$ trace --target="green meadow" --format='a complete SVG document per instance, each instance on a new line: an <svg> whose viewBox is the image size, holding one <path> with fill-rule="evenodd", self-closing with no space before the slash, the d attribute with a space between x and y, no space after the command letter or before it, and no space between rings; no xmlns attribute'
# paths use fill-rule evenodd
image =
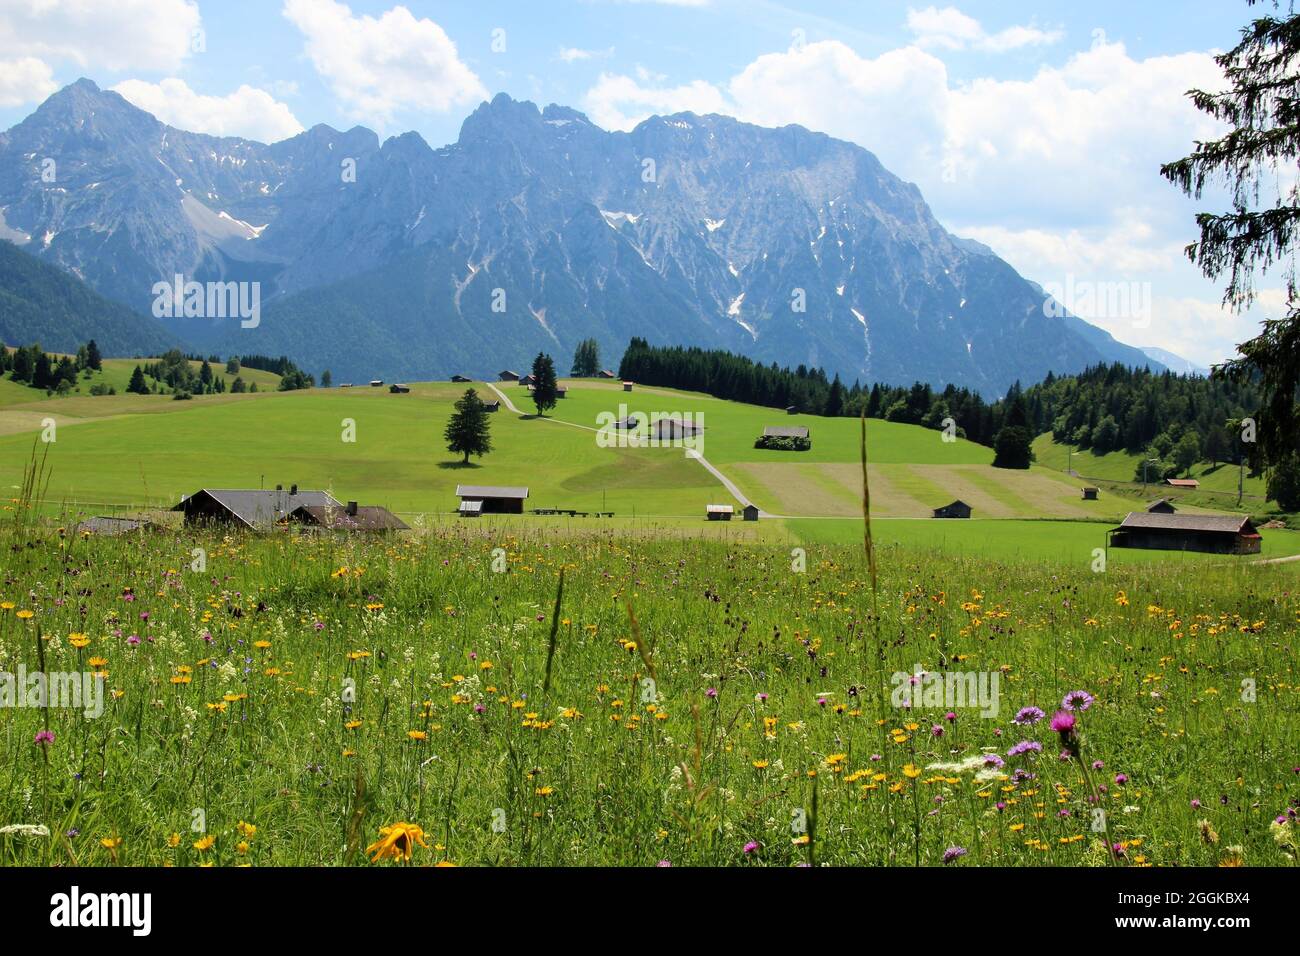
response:
<svg viewBox="0 0 1300 956"><path fill-rule="evenodd" d="M514 865L1277 866L1296 861L1294 744L1300 707L1293 640L1300 613L1294 574L1282 567L1206 566L1188 575L1117 565L1098 575L1038 562L880 546L874 582L859 544L784 545L592 530L557 537L543 524L446 523L422 534L382 540L280 533L260 536L156 533L127 539L62 537L49 524L6 531L7 575L0 592L0 671L83 675L82 690L6 710L0 752L6 783L0 792L0 855L6 865ZM948 677L901 698L917 670ZM1067 735L1047 723L1067 705L1074 725Z"/></svg>
<svg viewBox="0 0 1300 956"><path fill-rule="evenodd" d="M0 381L0 484L15 489L34 448L48 457L47 509L71 514L124 513L167 508L198 488L273 488L276 484L325 489L337 498L387 506L421 528L437 525L455 510L457 483L525 485L531 489L527 507L615 513L614 518L523 517L567 535L595 526L611 534L638 534L650 527L674 537L776 542L853 542L860 536L862 494L858 421L797 415L643 385L626 394L617 382L567 381L568 393L544 419L536 416L526 390L512 383L494 383L521 411L504 407L491 417L493 452L464 466L443 447L442 430L465 385L415 382L409 395L366 386L275 392L275 376L249 371L261 389L258 394L202 396L181 403L166 396L46 396ZM1105 530L1146 503L1139 492L1119 482L1104 487L1099 501L1082 501L1079 480L1039 464L1025 472L993 469L991 450L914 426L871 420L866 424L873 513L882 532L907 547L1079 563L1105 542ZM699 448L706 459L773 518L748 526L703 522L704 504L734 501L719 481L681 448L607 441L596 429L628 412L652 419L689 414L705 428ZM811 429L812 449L801 453L754 449L754 439L770 425L799 424ZM1263 534L1266 558L1300 553L1296 533L1269 529ZM930 511L957 498L974 506L975 521L935 522ZM1140 552L1116 557L1121 562L1206 561L1207 557ZM134 360L107 360L103 376L129 377ZM52 419L55 441L43 445L38 439ZM491 386L475 383L486 399L497 397Z"/></svg>

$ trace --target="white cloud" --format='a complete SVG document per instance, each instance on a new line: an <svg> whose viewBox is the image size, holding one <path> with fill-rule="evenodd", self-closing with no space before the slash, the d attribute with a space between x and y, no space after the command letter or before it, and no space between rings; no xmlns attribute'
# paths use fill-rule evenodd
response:
<svg viewBox="0 0 1300 956"><path fill-rule="evenodd" d="M43 100L57 90L50 67L42 61L33 57L23 57L11 60L0 60L0 107L14 107Z"/></svg>
<svg viewBox="0 0 1300 956"><path fill-rule="evenodd" d="M968 47L998 53L1029 46L1049 45L1061 39L1063 34L1060 30L1047 31L1031 26L1013 26L993 34L987 33L979 22L954 7L939 8L932 6L920 10L908 9L907 27L916 37L918 46L955 50Z"/></svg>
<svg viewBox="0 0 1300 956"><path fill-rule="evenodd" d="M592 50L570 47L560 49L557 55L560 60L566 63L572 63L597 58L607 58L613 55L614 51L613 46L603 50Z"/></svg>
<svg viewBox="0 0 1300 956"><path fill-rule="evenodd" d="M238 136L266 143L275 142L300 133L304 128L285 104L276 100L266 91L245 85L225 96L200 95L180 79L168 77L157 84L133 79L116 85L113 89L136 106L149 112L161 121L181 129L221 136Z"/></svg>
<svg viewBox="0 0 1300 956"><path fill-rule="evenodd" d="M629 130L649 116L689 111L701 114L730 111L727 101L721 91L707 82L699 81L675 87L645 87L629 76L602 73L596 84L585 96L584 106L595 123L608 129Z"/></svg>
<svg viewBox="0 0 1300 956"><path fill-rule="evenodd" d="M0 56L34 57L47 64L68 63L81 70L136 70L166 72L176 70L194 50L196 34L201 37L201 16L194 0L5 0L0 0Z"/></svg>
<svg viewBox="0 0 1300 956"><path fill-rule="evenodd" d="M348 111L358 119L381 125L389 124L398 110L413 109L441 112L487 98L487 91L474 72L460 58L456 47L442 27L428 18L417 19L405 6L395 6L376 18L368 15L354 16L349 6L331 0L285 0L282 13L304 34L306 53L318 73L323 76Z"/></svg>

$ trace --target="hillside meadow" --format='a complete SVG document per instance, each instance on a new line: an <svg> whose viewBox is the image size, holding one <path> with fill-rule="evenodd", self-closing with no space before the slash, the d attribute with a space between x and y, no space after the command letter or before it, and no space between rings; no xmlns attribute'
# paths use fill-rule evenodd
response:
<svg viewBox="0 0 1300 956"><path fill-rule="evenodd" d="M437 526L457 505L457 484L527 485L527 507L615 513L613 518L526 518L494 525L525 530L535 521L565 536L593 529L741 541L851 543L860 536L861 486L857 421L797 415L675 391L583 380L565 382L569 392L545 418L536 417L526 389L511 383L492 383L520 409L491 415L492 452L465 465L445 450L442 434L454 402L469 385L413 382L409 395L365 386L254 394L201 396L180 403L166 396L69 396L0 406L0 484L15 489L34 447L48 458L47 510L65 509L70 521L93 514L164 510L199 488L272 488L277 485L324 489L340 499L387 506L418 528ZM1139 492L1116 483L1096 501L1082 501L1078 480L1041 465L1022 472L991 468L991 450L914 426L871 420L867 422L873 514L902 546L1087 565L1115 522L1146 504ZM705 526L705 504L735 501L716 477L678 448L619 443L597 433L598 426L628 412L652 418L690 414L705 425L701 449L706 459L771 516L756 525ZM802 453L754 449L752 443L766 425L791 423L809 426L814 446ZM1265 557L1300 554L1300 535L1269 529L1264 534ZM930 512L957 497L973 505L976 521L935 523ZM1167 563L1171 556L1147 552L1111 556L1125 563ZM56 422L55 442L38 441L47 418ZM474 384L485 399L497 398L492 385ZM129 375L129 370L106 360L106 373ZM1180 560L1205 563L1211 555L1177 555Z"/></svg>
<svg viewBox="0 0 1300 956"><path fill-rule="evenodd" d="M536 525L515 534L464 522L397 539L157 533L128 539L84 539L40 523L11 533L0 601L0 668L89 673L103 706L9 709L0 739L7 785L0 791L0 822L28 826L0 835L0 859L24 865L365 865L389 861L396 840L416 865L942 865L1065 866L1280 865L1293 863L1300 792L1295 637L1300 608L1296 577L1281 567L1212 567L1176 576L1116 565L1103 574L880 547L877 596L857 545L783 545L586 532L557 538ZM970 697L899 698L917 670L969 677ZM1068 735L1047 725L1066 703L1076 725Z"/></svg>

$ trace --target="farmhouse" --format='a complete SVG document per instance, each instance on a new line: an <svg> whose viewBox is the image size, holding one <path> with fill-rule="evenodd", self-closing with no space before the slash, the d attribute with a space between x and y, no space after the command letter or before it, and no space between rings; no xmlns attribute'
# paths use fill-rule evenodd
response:
<svg viewBox="0 0 1300 956"><path fill-rule="evenodd" d="M706 506L706 515L708 520L713 521L730 521L734 513L734 509L732 505L724 504L710 504Z"/></svg>
<svg viewBox="0 0 1300 956"><path fill-rule="evenodd" d="M455 374L449 379L453 383L468 383L473 380L461 374Z"/></svg>
<svg viewBox="0 0 1300 956"><path fill-rule="evenodd" d="M461 500L459 510L461 516L476 516L483 513L495 513L522 514L524 500L529 497L528 487L498 486L457 485L456 494Z"/></svg>
<svg viewBox="0 0 1300 956"><path fill-rule="evenodd" d="M1120 525L1108 532L1110 547L1192 551L1224 554L1258 554L1261 549L1261 536L1249 518L1244 516L1154 514L1147 512L1131 512Z"/></svg>
<svg viewBox="0 0 1300 956"><path fill-rule="evenodd" d="M390 386L390 393L399 394L410 393L410 387L405 384L395 383Z"/></svg>
<svg viewBox="0 0 1300 956"><path fill-rule="evenodd" d="M517 381L520 377L516 371L510 370L503 370L498 373L500 381Z"/></svg>
<svg viewBox="0 0 1300 956"><path fill-rule="evenodd" d="M536 381L535 377L531 374L527 374L519 377L518 384L530 387L534 385Z"/></svg>
<svg viewBox="0 0 1300 956"><path fill-rule="evenodd" d="M223 523L254 530L266 530L283 521L293 512L302 506L330 506L341 509L340 503L327 493L318 491L300 491L294 484L287 492L279 486L274 490L202 489L186 497L171 510L183 512L185 524Z"/></svg>
<svg viewBox="0 0 1300 956"><path fill-rule="evenodd" d="M369 385L372 387L379 387L383 385L384 381L380 379L370 380Z"/></svg>
<svg viewBox="0 0 1300 956"><path fill-rule="evenodd" d="M492 401L486 401L482 403L485 411L491 413L499 411L500 405L500 400L494 400Z"/></svg>
<svg viewBox="0 0 1300 956"><path fill-rule="evenodd" d="M757 506L751 503L744 506L742 510L743 516L743 520L748 521L757 521L759 518L759 510Z"/></svg>
<svg viewBox="0 0 1300 956"><path fill-rule="evenodd" d="M1177 488L1182 488L1192 490L1199 488L1199 481L1195 479L1180 479L1172 478L1166 480L1167 485Z"/></svg>
<svg viewBox="0 0 1300 956"><path fill-rule="evenodd" d="M354 501L349 501L345 507L326 505L306 505L298 507L289 516L289 520L314 529L356 532L382 532L409 530L409 526L382 506L360 506Z"/></svg>
<svg viewBox="0 0 1300 956"><path fill-rule="evenodd" d="M615 376L612 371L605 369L607 370L602 370L598 373L598 377L604 379L613 379Z"/></svg>
<svg viewBox="0 0 1300 956"><path fill-rule="evenodd" d="M955 501L943 507L934 509L933 514L933 518L947 518L970 519L972 510L971 506L960 500Z"/></svg>
<svg viewBox="0 0 1300 956"><path fill-rule="evenodd" d="M1146 511L1150 513L1165 514L1174 514L1177 509L1168 499L1162 498L1149 504Z"/></svg>
<svg viewBox="0 0 1300 956"><path fill-rule="evenodd" d="M655 421L651 431L655 439L668 440L692 437L703 431L705 427L695 423L674 418L662 418Z"/></svg>
<svg viewBox="0 0 1300 956"><path fill-rule="evenodd" d="M1082 500L1098 500L1099 490L1097 487L1083 487L1081 490L1082 496Z"/></svg>

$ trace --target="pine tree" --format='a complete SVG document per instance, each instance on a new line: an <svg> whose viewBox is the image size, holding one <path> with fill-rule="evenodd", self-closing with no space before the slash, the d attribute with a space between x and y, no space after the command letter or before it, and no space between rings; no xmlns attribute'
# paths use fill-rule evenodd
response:
<svg viewBox="0 0 1300 956"><path fill-rule="evenodd" d="M597 341L593 338L588 338L580 342L575 351L571 373L574 377L595 377L599 372L599 349Z"/></svg>
<svg viewBox="0 0 1300 956"><path fill-rule="evenodd" d="M492 450L490 435L489 415L475 390L471 388L455 403L454 411L445 429L444 435L449 452L464 454L463 463L468 465L470 455L482 456Z"/></svg>
<svg viewBox="0 0 1300 956"><path fill-rule="evenodd" d="M550 356L540 352L532 365L532 374L534 381L532 397L539 417L547 411L555 407L558 398L556 377L553 360Z"/></svg>
<svg viewBox="0 0 1300 956"><path fill-rule="evenodd" d="M127 389L128 393L141 394L149 394L149 388L145 381L143 372L141 366L136 365L131 376Z"/></svg>
<svg viewBox="0 0 1300 956"><path fill-rule="evenodd" d="M102 371L102 356L99 348L95 340L91 339L86 345L87 355L87 367L93 371Z"/></svg>
<svg viewBox="0 0 1300 956"><path fill-rule="evenodd" d="M1008 395L1010 406L1004 423L995 440L995 459L992 463L994 467L1013 469L1028 469L1033 459L1032 442L1033 434L1028 424L1028 418L1022 394L1018 382Z"/></svg>
<svg viewBox="0 0 1300 956"><path fill-rule="evenodd" d="M1228 129L1221 139L1197 143L1191 155L1160 167L1160 174L1188 195L1199 200L1206 185L1227 186L1232 208L1224 213L1198 213L1199 240L1188 246L1188 256L1209 279L1226 278L1224 304L1242 311L1254 301L1256 284L1274 265L1283 267L1287 297L1284 317L1265 319L1259 336L1237 347L1242 358L1230 360L1215 371L1239 381L1258 380L1266 395L1259 413L1259 445L1275 467L1300 449L1300 297L1294 264L1295 244L1300 226L1300 205L1295 184L1277 171L1295 167L1300 150L1300 113L1295 109L1300 92L1300 14L1289 7L1283 17L1260 16L1245 27L1236 46L1214 58L1229 82L1222 91L1191 90L1188 95L1197 108Z"/></svg>
<svg viewBox="0 0 1300 956"><path fill-rule="evenodd" d="M844 389L837 373L832 383L827 396L823 414L828 417L838 417L843 413L844 405Z"/></svg>
<svg viewBox="0 0 1300 956"><path fill-rule="evenodd" d="M332 376L330 370L327 369L323 371L320 382L321 388L330 388L332 384Z"/></svg>

